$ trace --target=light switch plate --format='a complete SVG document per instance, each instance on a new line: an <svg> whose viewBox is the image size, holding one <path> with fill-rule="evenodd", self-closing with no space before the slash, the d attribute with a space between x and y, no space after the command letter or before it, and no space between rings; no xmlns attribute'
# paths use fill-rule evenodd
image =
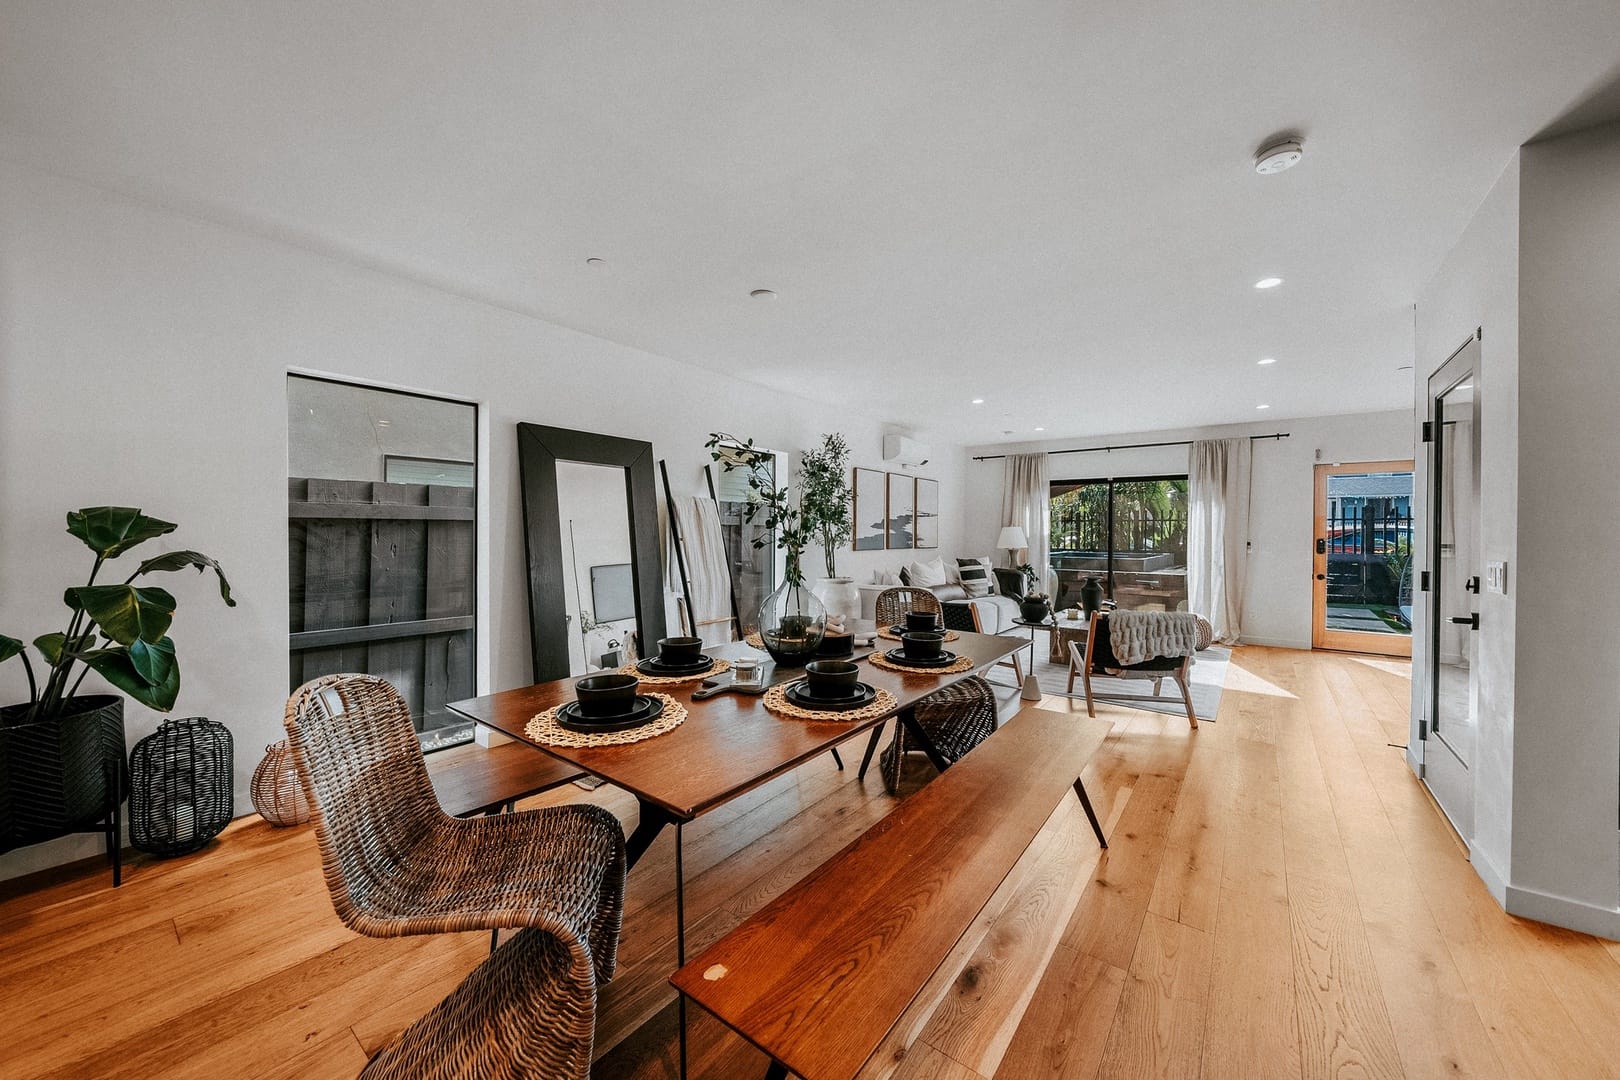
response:
<svg viewBox="0 0 1620 1080"><path fill-rule="evenodd" d="M1503 562L1489 562L1486 567L1486 589L1493 594L1506 594L1506 586L1507 564Z"/></svg>

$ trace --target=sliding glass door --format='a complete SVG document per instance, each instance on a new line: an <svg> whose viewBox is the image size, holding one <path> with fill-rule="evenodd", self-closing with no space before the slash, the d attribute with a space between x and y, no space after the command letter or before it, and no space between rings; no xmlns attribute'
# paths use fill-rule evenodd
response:
<svg viewBox="0 0 1620 1080"><path fill-rule="evenodd" d="M1060 609L1080 605L1080 588L1092 577L1120 607L1135 610L1185 610L1187 603L1187 476L1186 475L1053 481L1050 496L1051 562L1058 578L1053 604Z"/></svg>

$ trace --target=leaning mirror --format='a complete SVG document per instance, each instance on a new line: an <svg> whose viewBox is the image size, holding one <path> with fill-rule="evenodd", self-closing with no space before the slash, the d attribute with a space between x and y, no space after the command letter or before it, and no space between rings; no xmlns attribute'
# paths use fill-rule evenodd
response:
<svg viewBox="0 0 1620 1080"><path fill-rule="evenodd" d="M522 482L534 681L545 682L618 666L646 652L665 632L651 443L612 436L519 423L519 460Z"/></svg>

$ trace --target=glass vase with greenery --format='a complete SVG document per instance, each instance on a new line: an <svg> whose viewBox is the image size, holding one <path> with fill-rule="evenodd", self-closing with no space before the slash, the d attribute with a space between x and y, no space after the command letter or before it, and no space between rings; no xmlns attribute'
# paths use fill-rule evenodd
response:
<svg viewBox="0 0 1620 1080"><path fill-rule="evenodd" d="M777 486L772 469L774 454L756 447L752 439L740 440L728 433L712 433L705 446L725 471L745 470L749 496L743 518L751 524L763 514L765 534L753 540L754 548L768 547L767 535L775 535L776 546L785 551L784 581L763 603L759 614L760 640L780 666L798 666L813 658L825 631L826 609L805 585L802 560L805 547L816 538L817 521L814 508L806 505L803 483L796 498L788 485Z"/></svg>

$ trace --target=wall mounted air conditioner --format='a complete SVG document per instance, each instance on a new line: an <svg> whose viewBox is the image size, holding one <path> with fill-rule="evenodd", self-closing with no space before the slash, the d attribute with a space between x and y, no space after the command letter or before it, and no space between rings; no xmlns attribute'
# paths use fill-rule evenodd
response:
<svg viewBox="0 0 1620 1080"><path fill-rule="evenodd" d="M895 434L886 434L883 438L883 458L885 462L893 462L905 466L917 466L926 464L932 454L928 447L907 436Z"/></svg>

